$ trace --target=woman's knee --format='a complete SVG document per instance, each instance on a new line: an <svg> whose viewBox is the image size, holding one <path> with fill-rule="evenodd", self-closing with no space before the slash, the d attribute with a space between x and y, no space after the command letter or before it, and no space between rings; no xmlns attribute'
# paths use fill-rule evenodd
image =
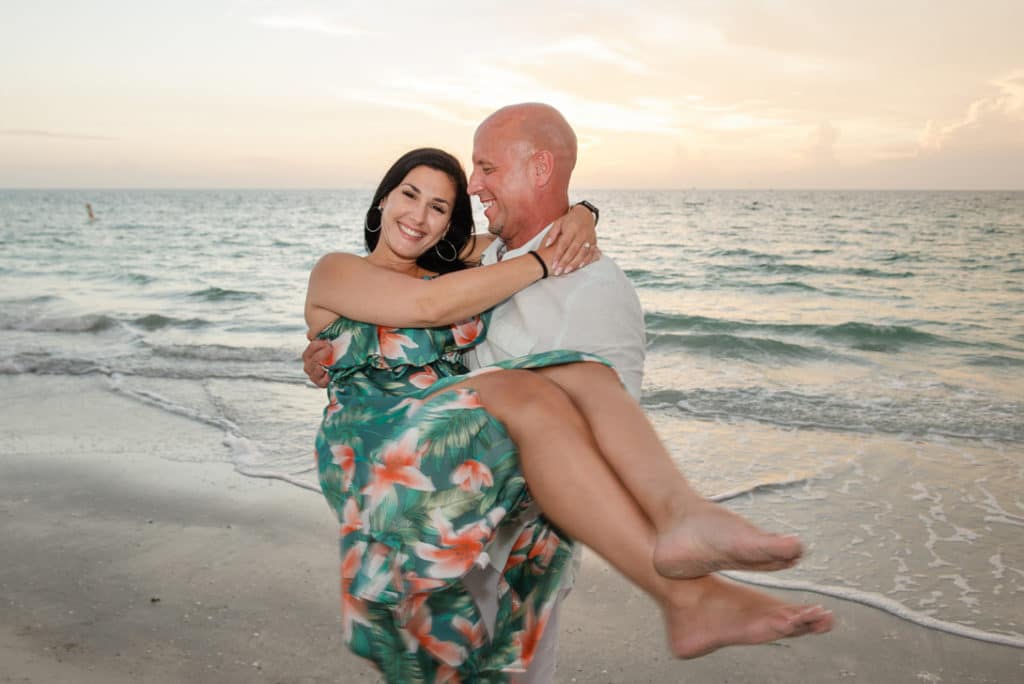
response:
<svg viewBox="0 0 1024 684"><path fill-rule="evenodd" d="M534 371L526 370L507 370L493 375L501 376L490 388L483 402L505 411L513 411L517 414L535 414L562 410L567 402L567 398L559 386L547 378Z"/></svg>

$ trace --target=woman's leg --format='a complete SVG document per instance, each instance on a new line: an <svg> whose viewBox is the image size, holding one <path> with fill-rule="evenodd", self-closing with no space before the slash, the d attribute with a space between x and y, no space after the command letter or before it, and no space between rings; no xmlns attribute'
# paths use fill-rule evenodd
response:
<svg viewBox="0 0 1024 684"><path fill-rule="evenodd" d="M563 389L585 419L604 459L647 515L658 535L653 558L656 570L667 577L682 578L702 576L721 569L776 570L791 567L802 554L802 545L795 536L770 534L761 530L724 507L707 500L694 490L679 471L640 406L625 390L613 370L602 364L586 362L549 367L536 371L553 381Z"/></svg>
<svg viewBox="0 0 1024 684"><path fill-rule="evenodd" d="M503 423L518 447L523 470L532 494L547 518L569 535L593 549L659 603L665 615L671 648L678 657L694 657L731 644L754 644L790 636L829 631L832 621L831 613L818 606L788 605L768 595L713 576L689 580L669 579L658 574L650 561L658 538L649 520L601 456L588 425L567 395L551 382L531 371L503 371L479 375L459 385L475 388L484 406Z"/></svg>

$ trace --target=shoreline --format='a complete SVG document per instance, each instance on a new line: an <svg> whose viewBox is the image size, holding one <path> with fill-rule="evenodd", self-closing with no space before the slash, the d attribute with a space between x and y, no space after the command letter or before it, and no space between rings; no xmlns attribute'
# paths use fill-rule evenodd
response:
<svg viewBox="0 0 1024 684"><path fill-rule="evenodd" d="M0 579L0 682L269 682L294 684L379 681L372 667L347 652L342 645L338 594L337 527L322 498L284 482L242 476L232 469L221 429L150 407L108 390L104 377L0 376L0 548L4 548ZM591 554L585 554L584 566L561 617L558 682L830 682L1009 682L1024 679L1024 649L990 644L926 629L866 606L801 592L771 591L792 600L821 603L834 610L839 623L833 633L754 647L727 648L694 661L675 661L664 648L661 623L652 603ZM191 455L220 453L222 462L199 462Z"/></svg>

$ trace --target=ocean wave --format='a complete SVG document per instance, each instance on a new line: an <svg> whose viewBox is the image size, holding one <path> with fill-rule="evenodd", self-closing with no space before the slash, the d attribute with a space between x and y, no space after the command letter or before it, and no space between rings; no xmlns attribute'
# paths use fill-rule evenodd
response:
<svg viewBox="0 0 1024 684"><path fill-rule="evenodd" d="M30 332L59 333L101 333L122 327L126 325L148 331L154 331L166 328L176 328L193 329L208 326L210 322L200 318L182 319L156 314L149 314L132 318L122 319L112 315L99 313L91 313L63 316L31 316L22 311L22 318L0 319L0 330L16 330Z"/></svg>
<svg viewBox="0 0 1024 684"><path fill-rule="evenodd" d="M860 351L875 351L888 352L897 351L909 346L944 346L959 347L992 345L973 345L948 337L922 331L911 326L899 325L883 325L851 321L836 325L755 323L686 315L655 312L648 312L645 316L645 324L649 334L676 332L696 332L718 334L744 333L767 336L794 336L819 338Z"/></svg>
<svg viewBox="0 0 1024 684"><path fill-rule="evenodd" d="M721 264L709 265L707 270L711 272L738 273L754 272L759 274L782 275L826 275L833 276L838 275L877 279L900 279L916 277L912 271L891 271L862 267L830 267L814 266L792 263L777 263L773 257L762 262L743 265L729 264Z"/></svg>
<svg viewBox="0 0 1024 684"><path fill-rule="evenodd" d="M918 262L922 260L922 258L919 253L903 252L894 252L878 258L878 261L885 263L889 263L905 261L912 262Z"/></svg>
<svg viewBox="0 0 1024 684"><path fill-rule="evenodd" d="M211 379L244 380L291 385L306 385L310 384L297 362L287 367L277 364L247 364L236 362L198 362L191 364L168 365L131 359L116 359L104 362L74 357L55 357L46 353L34 354L20 354L0 359L0 375L39 375L58 376L101 375L105 376L120 375L127 377L147 378L165 380L207 380Z"/></svg>
<svg viewBox="0 0 1024 684"><path fill-rule="evenodd" d="M145 285L155 282L158 278L146 274L131 272L126 272L119 274L118 279L124 281L136 284Z"/></svg>
<svg viewBox="0 0 1024 684"><path fill-rule="evenodd" d="M674 290L691 289L679 274L674 272L658 272L640 268L625 269L624 272L628 278L636 287L646 289L663 289Z"/></svg>
<svg viewBox="0 0 1024 684"><path fill-rule="evenodd" d="M775 254L760 252L744 248L729 248L727 249L717 249L709 251L708 255L714 257L724 256L729 257L739 256L765 260L779 260L785 258L784 256Z"/></svg>
<svg viewBox="0 0 1024 684"><path fill-rule="evenodd" d="M971 366L994 367L1024 367L1024 358L1001 355L970 355L963 358L964 362Z"/></svg>
<svg viewBox="0 0 1024 684"><path fill-rule="evenodd" d="M673 405L685 414L704 419L743 419L789 428L833 430L840 431L967 439L990 439L1009 442L1024 442L1024 425L1020 420L1024 407L1021 402L994 400L990 397L963 394L932 396L914 393L898 399L888 396L850 398L836 395L749 387L684 390L662 389L645 394L643 404L652 407Z"/></svg>
<svg viewBox="0 0 1024 684"><path fill-rule="evenodd" d="M763 290L784 289L794 289L808 291L820 292L819 288L800 281L781 281L774 283L767 283L757 286L758 288Z"/></svg>
<svg viewBox="0 0 1024 684"><path fill-rule="evenodd" d="M698 352L718 358L739 359L763 362L767 360L782 361L836 359L838 355L823 349L779 341L774 339L731 335L722 333L702 334L690 334L658 333L651 336L648 342L648 349L672 351L681 349Z"/></svg>
<svg viewBox="0 0 1024 684"><path fill-rule="evenodd" d="M166 328L181 328L190 329L204 327L211 325L210 321L199 318L182 319L156 314L149 314L130 320L131 324L149 331L154 331Z"/></svg>
<svg viewBox="0 0 1024 684"><path fill-rule="evenodd" d="M154 353L159 356L181 359L190 359L203 361L224 362L276 363L297 363L300 359L300 351L266 347L238 347L214 344L188 345L164 345L148 344Z"/></svg>
<svg viewBox="0 0 1024 684"><path fill-rule="evenodd" d="M237 300L264 299L262 294L255 292L229 289L213 286L207 288L189 293L189 297L211 301Z"/></svg>
<svg viewBox="0 0 1024 684"><path fill-rule="evenodd" d="M0 329L7 330L17 330L33 332L64 333L100 333L118 327L121 323L115 318L105 314L86 314L66 316L47 316L18 320L7 320L0 322Z"/></svg>

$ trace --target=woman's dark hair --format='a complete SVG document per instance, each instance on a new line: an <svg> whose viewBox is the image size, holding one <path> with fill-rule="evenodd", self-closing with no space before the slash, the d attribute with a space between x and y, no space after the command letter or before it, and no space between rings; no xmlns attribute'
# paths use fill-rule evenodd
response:
<svg viewBox="0 0 1024 684"><path fill-rule="evenodd" d="M433 148L420 148L408 152L398 159L385 174L373 196L371 207L367 212L364 227L365 244L368 252L373 252L380 238L381 214L379 206L384 197L399 185L410 171L418 167L425 166L446 174L455 185L455 195L452 209L450 225L443 239L451 243L459 257L452 261L444 261L436 249L431 248L417 259L417 264L422 268L431 272L444 273L465 269L467 265L461 257L473 238L474 222L471 204L467 189L467 177L457 158L442 150ZM440 253L449 258L452 252L442 245Z"/></svg>

